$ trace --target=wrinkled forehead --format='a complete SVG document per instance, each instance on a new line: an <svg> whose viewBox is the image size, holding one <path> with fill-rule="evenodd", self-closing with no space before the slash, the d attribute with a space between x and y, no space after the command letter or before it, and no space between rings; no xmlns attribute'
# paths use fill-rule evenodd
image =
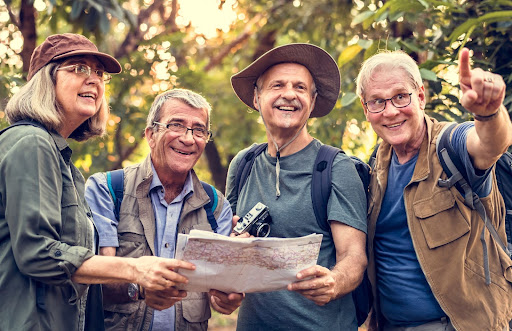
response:
<svg viewBox="0 0 512 331"><path fill-rule="evenodd" d="M314 79L310 71L304 65L292 62L287 62L283 63L276 64L268 68L262 73L258 79L258 81L264 82L270 80L279 79L290 76L298 80L304 80L305 83L314 83Z"/></svg>

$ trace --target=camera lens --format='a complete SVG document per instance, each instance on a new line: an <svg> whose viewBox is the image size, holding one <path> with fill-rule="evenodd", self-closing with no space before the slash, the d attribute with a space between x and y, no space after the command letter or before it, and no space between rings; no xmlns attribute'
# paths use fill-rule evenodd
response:
<svg viewBox="0 0 512 331"><path fill-rule="evenodd" d="M254 234L252 234L256 237L268 237L270 233L270 225L267 223L258 222L254 224L251 230L253 230Z"/></svg>

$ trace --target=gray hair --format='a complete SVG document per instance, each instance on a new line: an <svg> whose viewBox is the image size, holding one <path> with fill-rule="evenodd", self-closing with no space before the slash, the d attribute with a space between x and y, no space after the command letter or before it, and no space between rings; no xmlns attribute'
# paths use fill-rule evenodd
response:
<svg viewBox="0 0 512 331"><path fill-rule="evenodd" d="M16 93L11 97L5 108L5 112L9 123L12 124L21 120L34 120L40 123L49 130L58 131L66 120L64 117L56 100L56 82L57 70L62 62L51 62L40 70ZM99 110L91 117L79 126L69 137L79 141L86 140L94 136L102 136L105 132L109 111L109 107L104 95L103 100Z"/></svg>
<svg viewBox="0 0 512 331"><path fill-rule="evenodd" d="M402 51L398 50L394 51L383 51L368 58L363 64L356 80L356 94L364 101L365 88L372 78L372 75L378 70L385 69L391 72L395 72L401 70L407 75L410 85L416 88L423 86L423 83L419 69L416 63L409 55Z"/></svg>
<svg viewBox="0 0 512 331"><path fill-rule="evenodd" d="M175 99L181 101L190 106L196 109L203 109L207 111L207 129L210 130L210 124L211 106L205 98L199 94L189 90L185 89L173 89L162 93L156 97L151 107L148 115L147 120L146 128L152 128L155 121L160 121L161 115L161 109L165 102L171 99Z"/></svg>

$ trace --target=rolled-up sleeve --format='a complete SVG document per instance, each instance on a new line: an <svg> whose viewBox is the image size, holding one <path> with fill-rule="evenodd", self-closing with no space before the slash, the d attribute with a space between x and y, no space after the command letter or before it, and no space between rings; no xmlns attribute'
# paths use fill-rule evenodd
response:
<svg viewBox="0 0 512 331"><path fill-rule="evenodd" d="M118 234L117 230L118 222L115 216L114 211L115 207L108 188L105 173L98 173L91 176L86 182L85 197L88 204L93 214L93 219L98 231L100 247L119 247Z"/></svg>

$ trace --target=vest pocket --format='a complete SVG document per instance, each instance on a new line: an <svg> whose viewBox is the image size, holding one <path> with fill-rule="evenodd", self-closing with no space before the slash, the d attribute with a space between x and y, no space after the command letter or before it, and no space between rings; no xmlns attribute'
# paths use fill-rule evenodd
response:
<svg viewBox="0 0 512 331"><path fill-rule="evenodd" d="M208 299L208 295L206 293L192 292L188 292L187 297L182 300L183 317L187 322L192 323L198 323L207 321L211 316L211 312Z"/></svg>
<svg viewBox="0 0 512 331"><path fill-rule="evenodd" d="M435 192L431 197L416 201L413 205L413 211L418 219L428 246L433 249L449 243L469 233L470 229L469 224L459 209L455 206L456 202L451 192L447 190Z"/></svg>
<svg viewBox="0 0 512 331"><path fill-rule="evenodd" d="M116 251L116 256L131 257L137 257L144 256L146 251L146 239L144 235L133 233L120 233L119 236L119 246Z"/></svg>

